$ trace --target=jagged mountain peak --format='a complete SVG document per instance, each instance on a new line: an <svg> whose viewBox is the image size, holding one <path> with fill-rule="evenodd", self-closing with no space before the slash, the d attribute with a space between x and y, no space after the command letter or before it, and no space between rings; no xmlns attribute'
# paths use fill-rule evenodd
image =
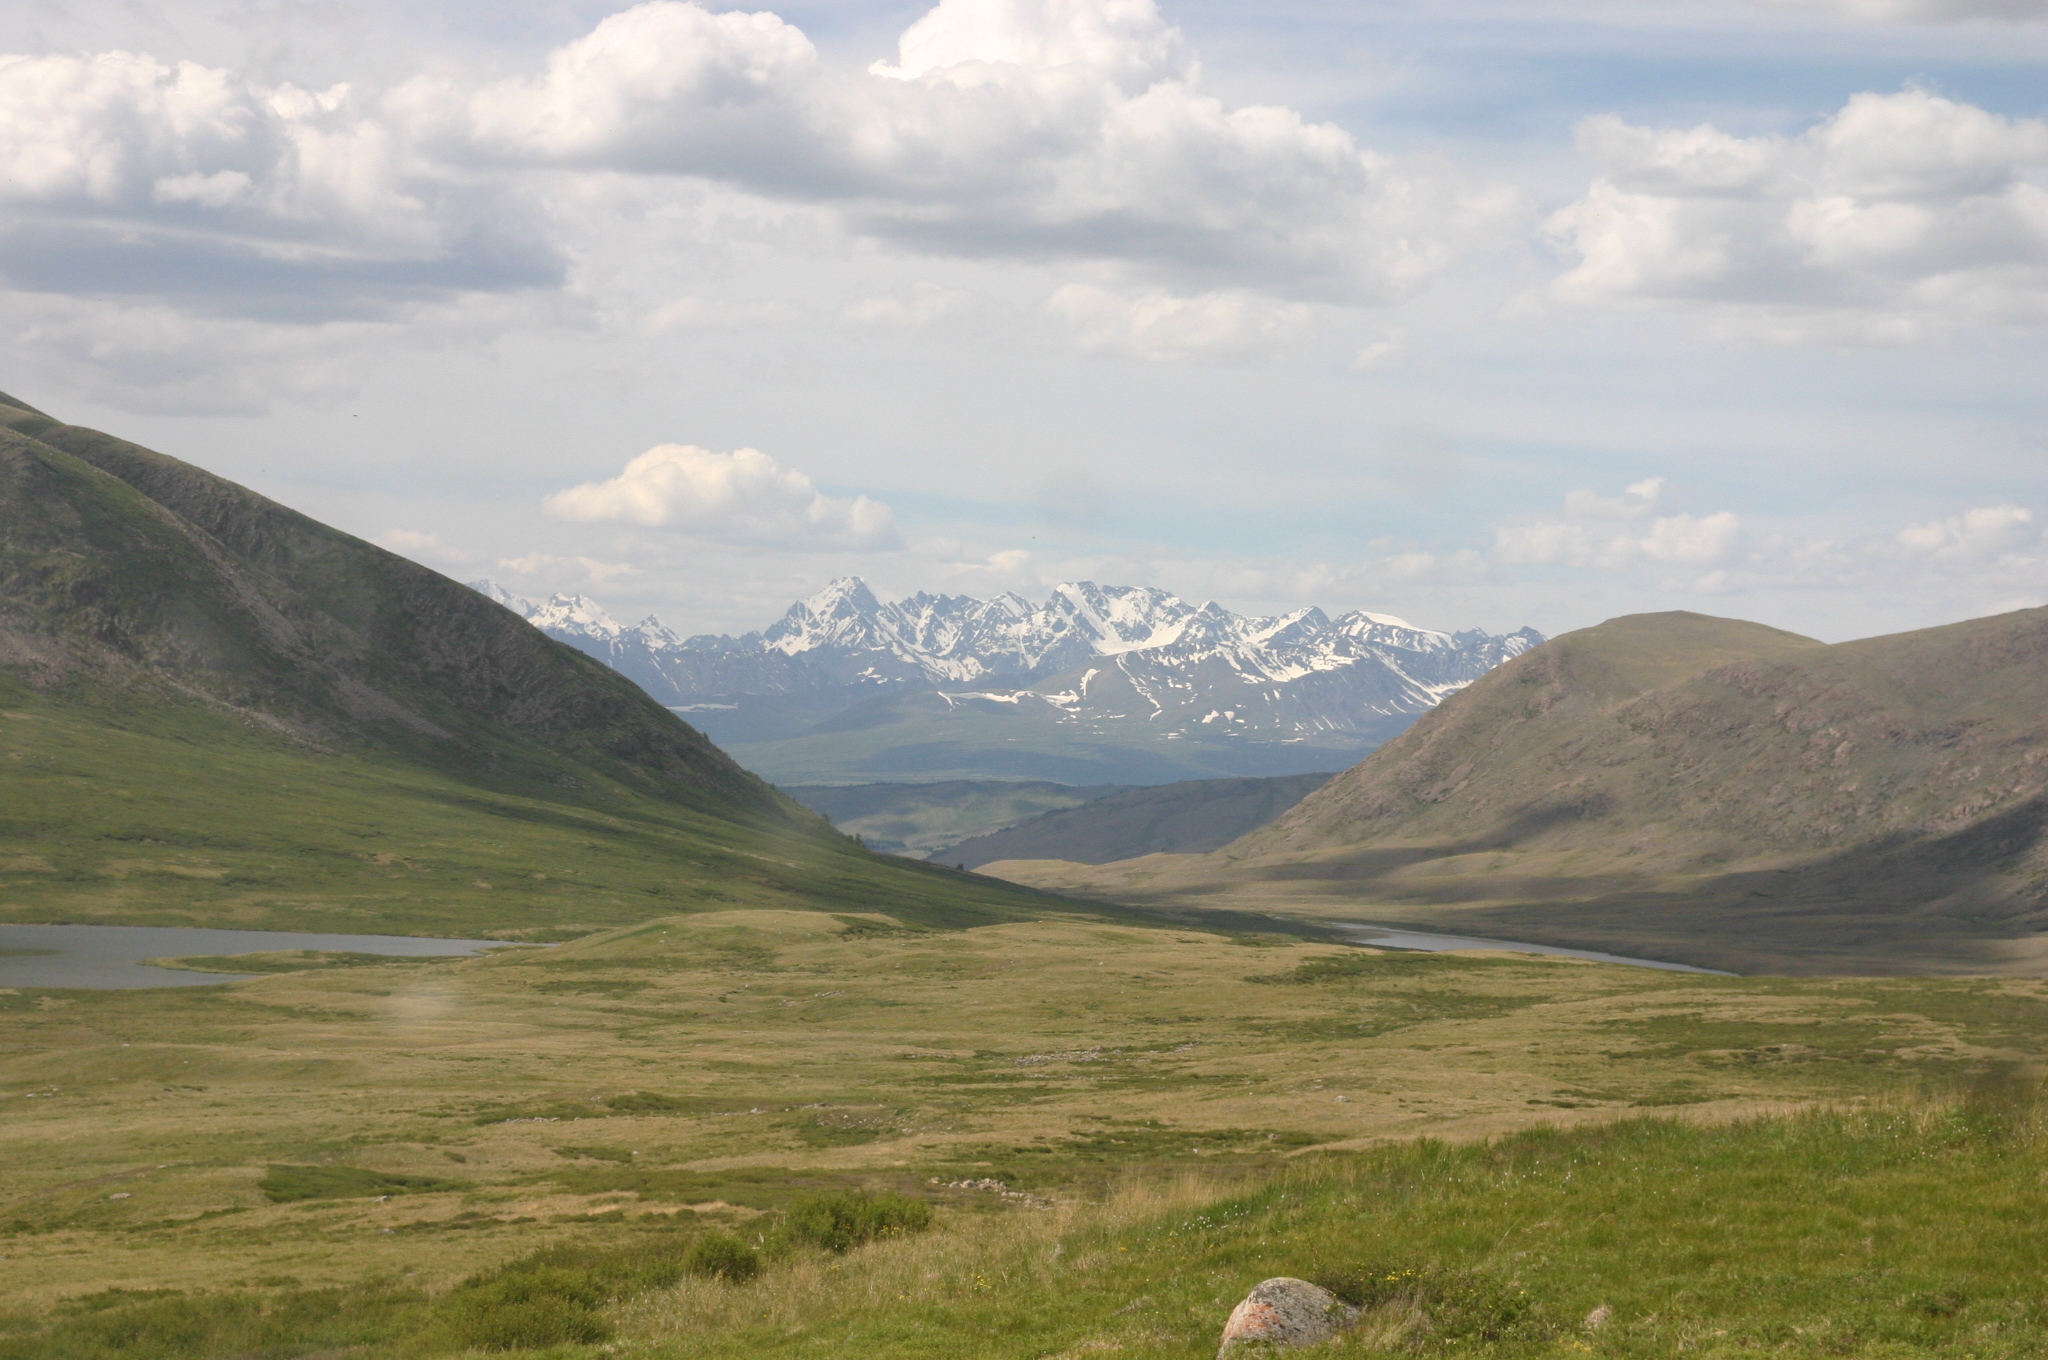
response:
<svg viewBox="0 0 2048 1360"><path fill-rule="evenodd" d="M1164 589L1080 580L1060 583L1039 604L1009 592L988 599L923 591L885 602L859 577L841 577L793 606L759 633L679 639L654 617L624 629L584 596L563 595L537 606L484 581L477 586L548 631L625 672L723 741L738 743L830 742L898 719L856 716L898 697L931 717L910 722L899 749L878 749L865 767L807 765L762 747L764 767L783 779L902 779L932 760L959 761L932 753L958 747L944 714L1001 713L1036 736L974 734L967 768L993 775L1057 776L1060 769L1017 765L1015 742L1067 742L1093 752L1144 746L1175 752L1118 767L1133 783L1160 777L1139 771L1175 767L1189 774L1272 773L1334 768L1350 761L1489 669L1543 641L1532 629L1497 637L1479 630L1454 634L1417 627L1390 614L1356 610L1334 618L1313 605L1271 617L1243 617L1211 599L1196 605ZM920 709L911 698L933 693L943 702Z"/></svg>

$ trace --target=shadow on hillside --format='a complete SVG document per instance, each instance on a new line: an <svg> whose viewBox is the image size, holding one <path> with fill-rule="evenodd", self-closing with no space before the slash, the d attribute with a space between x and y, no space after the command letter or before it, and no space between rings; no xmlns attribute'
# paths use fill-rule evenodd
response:
<svg viewBox="0 0 2048 1360"><path fill-rule="evenodd" d="M1479 871L1430 879L1401 873L1449 857L1507 849L1539 823L1535 817L1497 836L1444 845L1367 850L1335 862L1262 867L1254 872L1264 882L1325 885L1332 904L1354 904L1368 891L1375 903L1397 908L1456 907L1455 928L1462 933L1663 956L1746 971L1897 971L1902 963L1997 966L2000 942L2030 938L2048 925L2048 795L2043 795L1944 836L1898 835L1791 867L1704 875L1681 883L1642 875L1552 875ZM1187 899L1230 890L1226 883L1174 894ZM1445 918L1421 916L1412 924L1451 929ZM1539 820L1552 826L1562 819L1552 810Z"/></svg>

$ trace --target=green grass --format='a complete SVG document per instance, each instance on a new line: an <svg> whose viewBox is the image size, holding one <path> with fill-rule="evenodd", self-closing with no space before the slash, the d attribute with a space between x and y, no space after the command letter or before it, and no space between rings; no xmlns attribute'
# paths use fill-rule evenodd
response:
<svg viewBox="0 0 2048 1360"><path fill-rule="evenodd" d="M288 1203L318 1199L363 1198L448 1189L453 1183L437 1178L388 1174L345 1165L273 1165L257 1186L272 1203Z"/></svg>
<svg viewBox="0 0 2048 1360"><path fill-rule="evenodd" d="M371 1284L340 1309L334 1289L88 1295L36 1324L17 1320L0 1356L95 1360L110 1356L341 1353L370 1357L567 1346L565 1353L693 1360L828 1353L924 1360L1111 1352L1144 1360L1208 1356L1230 1305L1262 1277L1315 1278L1366 1309L1365 1322L1330 1352L1345 1355L1560 1356L2023 1357L2048 1349L2047 1245L2037 1227L2048 1160L2037 1104L1993 1090L1973 1098L1769 1117L1716 1127L1647 1119L1569 1131L1538 1129L1462 1147L1424 1140L1313 1160L1227 1198L1204 1197L1199 1183L1122 1193L1060 1214L1025 1207L992 1216L932 1210L904 1196L817 1195L783 1214L766 1257L735 1235L621 1227L606 1240L530 1253L436 1294Z"/></svg>
<svg viewBox="0 0 2048 1360"><path fill-rule="evenodd" d="M996 882L868 853L840 837L754 819L717 817L681 802L652 798L587 768L569 785L512 770L493 776L360 746L318 748L200 709L84 690L36 691L0 675L0 920L213 926L550 940L663 915L749 906L798 906L850 913L886 909L900 923L949 928L1086 907Z"/></svg>

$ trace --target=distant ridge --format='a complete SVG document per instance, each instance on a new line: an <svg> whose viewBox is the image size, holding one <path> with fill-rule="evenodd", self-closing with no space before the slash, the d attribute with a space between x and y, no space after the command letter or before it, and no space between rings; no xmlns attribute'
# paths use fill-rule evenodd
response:
<svg viewBox="0 0 2048 1360"><path fill-rule="evenodd" d="M1217 849L1279 817L1333 777L1319 774L1182 782L1120 792L1082 806L1049 812L996 832L974 837L929 854L933 861L973 869L996 861L1045 859L1100 864L1152 854L1195 854Z"/></svg>
<svg viewBox="0 0 2048 1360"><path fill-rule="evenodd" d="M1347 765L1474 678L1543 641L1531 628L1504 635L1426 630L1389 615L1356 611L1333 619L1314 607L1275 617L1244 617L1211 603L1196 606L1157 588L1071 583L1056 587L1041 605L1008 593L991 599L923 594L885 604L859 578L843 578L790 608L772 627L742 636L679 636L652 617L626 627L584 596L560 595L536 604L484 579L471 584L557 638L609 663L697 723L750 768L786 784L1015 777L1077 783L1161 784L1195 775L1321 772Z"/></svg>
<svg viewBox="0 0 2048 1360"><path fill-rule="evenodd" d="M1832 646L1756 624L1680 612L1630 616L1562 636L1494 671L1268 825L1207 856L1086 868L1008 862L990 868L1014 879L1112 895L1120 901L1270 907L1457 929L1459 933L1575 945L1745 970L2048 972L2048 608L2031 610Z"/></svg>

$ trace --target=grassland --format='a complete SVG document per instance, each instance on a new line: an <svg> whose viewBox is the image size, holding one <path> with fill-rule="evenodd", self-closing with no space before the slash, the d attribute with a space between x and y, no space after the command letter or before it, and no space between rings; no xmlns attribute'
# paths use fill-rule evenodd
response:
<svg viewBox="0 0 2048 1360"><path fill-rule="evenodd" d="M529 771L509 760L487 772L425 751L305 742L215 711L83 686L32 689L0 671L0 920L211 926L548 940L680 911L836 904L855 910L885 905L907 920L957 926L1080 907L995 882L871 854L826 829L726 814L656 797L608 778L603 768L556 758Z"/></svg>
<svg viewBox="0 0 2048 1360"><path fill-rule="evenodd" d="M0 1255L7 1257L0 1355L445 1354L461 1342L437 1327L507 1281L637 1279L652 1284L585 1289L615 1352L653 1356L1207 1354L1229 1303L1265 1274L1325 1275L1381 1306L1365 1339L1483 1354L1705 1353L2022 1355L2046 1341L2037 1235L2044 1159L2023 1102L1938 1098L2038 1060L2048 1037L2048 988L2033 981L1723 979L1519 956L1414 956L1065 920L934 932L871 912L733 911L648 921L541 952L315 969L211 988L0 995ZM909 1193L936 1206L931 1232L838 1255L795 1251L743 1286L602 1262L666 1260L714 1228L761 1240L797 1196L855 1189ZM1604 1302L1617 1321L1587 1334L1578 1320ZM151 1350L109 1348L108 1336L154 1337Z"/></svg>

